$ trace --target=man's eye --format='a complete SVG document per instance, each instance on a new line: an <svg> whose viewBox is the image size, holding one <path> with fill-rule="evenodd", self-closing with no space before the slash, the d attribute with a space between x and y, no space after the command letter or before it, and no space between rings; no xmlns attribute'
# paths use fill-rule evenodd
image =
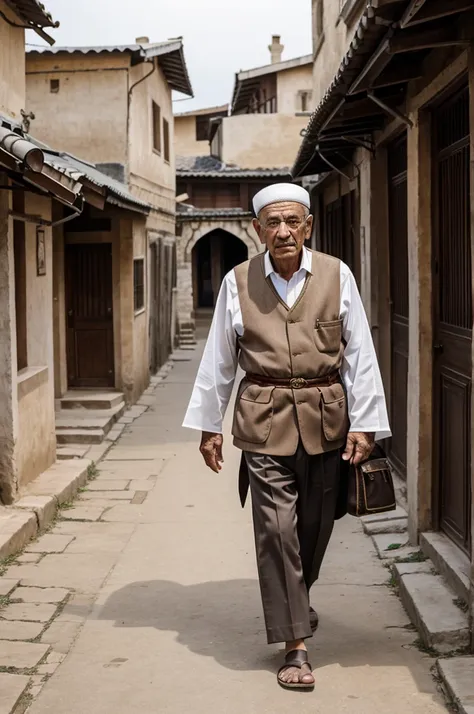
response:
<svg viewBox="0 0 474 714"><path fill-rule="evenodd" d="M275 221L269 221L267 225L270 229L274 229L278 227L279 226L279 222Z"/></svg>
<svg viewBox="0 0 474 714"><path fill-rule="evenodd" d="M287 225L291 228L296 228L300 225L300 221L296 219L289 219L291 220L287 221Z"/></svg>

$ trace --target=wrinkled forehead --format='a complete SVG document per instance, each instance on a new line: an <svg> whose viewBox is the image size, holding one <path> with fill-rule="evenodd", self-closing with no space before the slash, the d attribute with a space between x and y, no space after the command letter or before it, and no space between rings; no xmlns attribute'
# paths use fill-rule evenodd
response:
<svg viewBox="0 0 474 714"><path fill-rule="evenodd" d="M282 201L273 203L266 206L259 212L259 219L267 219L271 217L281 217L279 216L287 217L291 215L295 215L300 217L304 217L308 209L303 204L292 201Z"/></svg>

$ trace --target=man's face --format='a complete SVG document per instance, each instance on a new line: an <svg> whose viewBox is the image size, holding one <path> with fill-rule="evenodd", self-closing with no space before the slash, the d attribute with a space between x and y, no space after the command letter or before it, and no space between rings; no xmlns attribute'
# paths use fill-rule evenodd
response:
<svg viewBox="0 0 474 714"><path fill-rule="evenodd" d="M272 258L277 261L295 258L300 254L305 241L311 236L313 217L307 211L303 205L295 202L282 202L269 205L263 209L253 223L255 229L262 243L266 245Z"/></svg>

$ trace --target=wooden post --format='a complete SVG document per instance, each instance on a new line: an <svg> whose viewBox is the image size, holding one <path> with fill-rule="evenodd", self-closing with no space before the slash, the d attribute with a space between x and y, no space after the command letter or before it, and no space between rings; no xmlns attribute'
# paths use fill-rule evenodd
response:
<svg viewBox="0 0 474 714"><path fill-rule="evenodd" d="M432 525L432 373L432 282L431 253L432 249L431 230L431 130L429 113L421 110L412 113L413 128L408 131L407 139L408 149L408 200L407 204L408 222L409 308L409 348L407 430L407 486L410 542L417 544L420 531L429 529Z"/></svg>
<svg viewBox="0 0 474 714"><path fill-rule="evenodd" d="M474 110L472 109L474 94L474 47L471 46L469 51L468 68L469 77L470 115L470 227L471 249L471 271L472 289L474 295L474 183ZM471 390L471 556L470 579L469 616L471 652L474 652L474 390ZM472 382L474 385L474 340L472 340Z"/></svg>
<svg viewBox="0 0 474 714"><path fill-rule="evenodd" d="M17 367L14 292L14 269L12 221L8 216L10 205L10 192L0 190L0 362L1 366L0 375L0 493L1 501L5 504L11 504L17 492L15 458L15 437L17 413L16 382ZM8 179L0 177L0 187Z"/></svg>

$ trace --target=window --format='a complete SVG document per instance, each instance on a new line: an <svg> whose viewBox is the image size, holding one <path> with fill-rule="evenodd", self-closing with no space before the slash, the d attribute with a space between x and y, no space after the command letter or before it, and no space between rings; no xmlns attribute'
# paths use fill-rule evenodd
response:
<svg viewBox="0 0 474 714"><path fill-rule="evenodd" d="M165 162L170 162L170 138L169 123L165 118L163 121L163 136L164 158Z"/></svg>
<svg viewBox="0 0 474 714"><path fill-rule="evenodd" d="M205 116L203 117L196 117L196 141L207 141L209 136L209 118Z"/></svg>
<svg viewBox="0 0 474 714"><path fill-rule="evenodd" d="M59 92L60 84L60 80L58 79L51 79L50 82L50 93L57 93Z"/></svg>
<svg viewBox="0 0 474 714"><path fill-rule="evenodd" d="M310 90L300 90L298 93L298 104L297 102L298 111L305 112L309 112L311 107L311 103L312 93Z"/></svg>
<svg viewBox="0 0 474 714"><path fill-rule="evenodd" d="M134 259L134 309L136 313L145 307L145 295L144 272L144 258Z"/></svg>
<svg viewBox="0 0 474 714"><path fill-rule="evenodd" d="M161 110L159 106L154 102L152 103L153 137L153 149L159 153L161 153L162 148L161 133Z"/></svg>
<svg viewBox="0 0 474 714"><path fill-rule="evenodd" d="M24 369L28 366L27 351L27 307L26 284L26 257L25 234L25 225L23 221L13 221L14 247L14 259L15 293L16 329L17 357L17 367L18 371Z"/></svg>

